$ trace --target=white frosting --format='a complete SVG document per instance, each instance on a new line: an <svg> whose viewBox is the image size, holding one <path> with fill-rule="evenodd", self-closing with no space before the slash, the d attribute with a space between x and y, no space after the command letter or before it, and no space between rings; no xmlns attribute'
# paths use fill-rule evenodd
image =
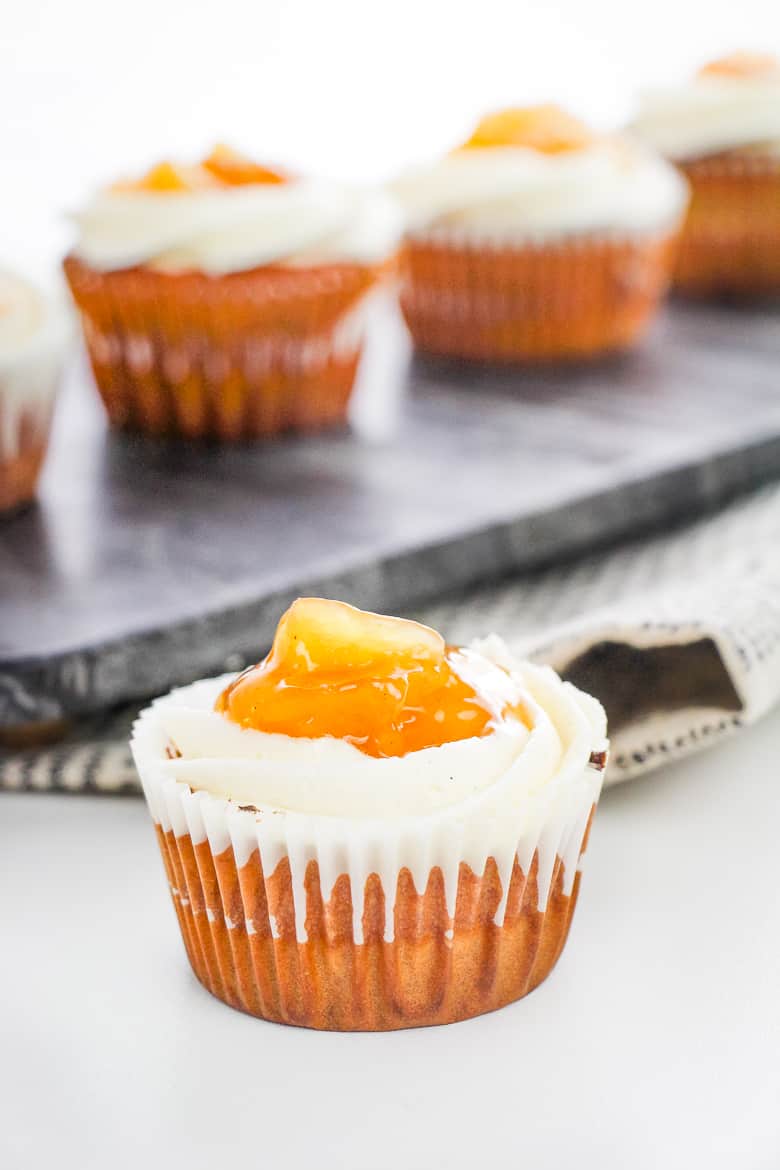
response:
<svg viewBox="0 0 780 1170"><path fill-rule="evenodd" d="M653 147L671 159L683 160L747 146L765 145L776 153L780 138L780 70L776 73L753 77L699 77L680 87L646 92L643 96L638 115L633 125L634 132Z"/></svg>
<svg viewBox="0 0 780 1170"><path fill-rule="evenodd" d="M394 182L392 188L405 210L409 230L413 233L439 228L455 229L480 239L512 240L519 239L546 240L577 233L630 233L652 231L676 224L685 209L688 188L669 164L639 146L624 140L609 139L578 150L549 155L522 147L498 147L463 150L449 155L428 166L414 169Z"/></svg>
<svg viewBox="0 0 780 1170"><path fill-rule="evenodd" d="M98 270L113 270L144 264L167 270L195 269L215 275L244 270L271 263L298 265L337 262L373 263L382 261L395 251L400 231L400 211L386 193L352 189L332 183L302 180L279 184L257 184L188 192L163 193L112 190L101 193L75 218L79 231L74 254Z"/></svg>
<svg viewBox="0 0 780 1170"><path fill-rule="evenodd" d="M0 362L12 362L28 350L46 324L47 308L45 300L35 287L16 275L6 272L0 272Z"/></svg>
<svg viewBox="0 0 780 1170"><path fill-rule="evenodd" d="M451 914L461 860L481 874L488 856L495 857L505 896L515 856L527 873L536 852L539 860L539 906L545 908L556 855L564 861L564 890L571 891L585 827L601 786L602 770L590 764L590 755L606 749L605 715L599 703L558 678L551 670L516 662L497 638L475 645L486 681L499 664L510 671L531 722L531 730L509 722L497 732L388 759L371 758L349 744L328 738L299 739L241 729L213 711L214 700L233 676L213 679L176 691L145 711L134 729L133 752L153 817L166 830L208 841L215 855L231 845L240 866L259 847L267 875L287 856L292 868L299 938L305 936L304 874L308 860L317 859L325 898L341 872L350 875L357 932L361 918L364 884L370 873L378 873L386 892L394 891L400 869L409 867L418 890L424 890L431 867L441 865ZM168 759L165 748L173 741L182 758ZM392 931L392 898L388 898L387 932Z"/></svg>
<svg viewBox="0 0 780 1170"><path fill-rule="evenodd" d="M196 705L163 707L159 715L167 735L183 757L172 762L169 771L195 788L206 790L236 802L315 815L354 817L388 817L423 815L458 803L499 780L524 750L542 751L541 734L529 750L529 732L514 716L501 722L491 735L469 738L397 757L373 758L346 741L327 737L314 739L273 734L242 728L212 709L218 692L205 685ZM492 690L498 694L497 706L523 702L522 687L482 654L468 654L468 681L486 695Z"/></svg>
<svg viewBox="0 0 780 1170"><path fill-rule="evenodd" d="M0 270L0 458L12 458L17 452L22 419L26 418L43 432L48 420L70 334L70 324L65 308L48 298L29 282L14 273Z"/></svg>

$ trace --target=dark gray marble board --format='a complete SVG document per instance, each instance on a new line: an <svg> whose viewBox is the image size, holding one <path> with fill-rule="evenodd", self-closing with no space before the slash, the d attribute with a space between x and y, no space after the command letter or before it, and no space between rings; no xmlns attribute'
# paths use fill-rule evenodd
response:
<svg viewBox="0 0 780 1170"><path fill-rule="evenodd" d="M398 323L386 320L361 377L353 432L229 448L156 441L108 432L85 372L72 378L61 404L39 506L0 522L0 727L88 712L238 664L265 649L281 609L298 593L334 595L380 610L397 610L451 589L528 567L707 508L741 490L780 474L780 309L743 310L671 305L641 350L594 366L560 371L487 370L416 362L408 367Z"/></svg>

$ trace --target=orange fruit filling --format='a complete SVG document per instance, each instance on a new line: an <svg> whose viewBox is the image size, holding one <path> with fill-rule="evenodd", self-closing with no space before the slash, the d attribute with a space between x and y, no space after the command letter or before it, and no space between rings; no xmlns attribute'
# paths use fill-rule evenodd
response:
<svg viewBox="0 0 780 1170"><path fill-rule="evenodd" d="M187 192L215 186L215 181L201 166L176 164L169 161L163 161L154 165L138 180L122 180L114 184L112 189L116 191L162 193L176 193Z"/></svg>
<svg viewBox="0 0 780 1170"><path fill-rule="evenodd" d="M258 183L265 184L281 184L288 181L287 176L280 172L260 165L242 154L223 144L217 144L209 155L203 162L203 167L219 181L231 186L245 185Z"/></svg>
<svg viewBox="0 0 780 1170"><path fill-rule="evenodd" d="M468 652L447 646L438 633L415 622L363 612L343 603L314 598L296 600L280 621L270 654L261 662L238 676L218 697L214 708L241 727L295 737L332 737L343 739L373 757L401 756L414 751L489 733L506 714L524 717L510 702L516 696L507 674L506 695L482 694L471 670Z"/></svg>
<svg viewBox="0 0 780 1170"><path fill-rule="evenodd" d="M769 54L762 54L738 51L704 65L699 71L698 76L703 77L750 78L780 74L780 63L777 58Z"/></svg>
<svg viewBox="0 0 780 1170"><path fill-rule="evenodd" d="M290 179L281 172L263 166L222 144L218 144L201 163L190 165L177 164L167 160L154 165L139 180L117 182L112 189L118 191L161 193L177 193L258 184L268 185L285 183Z"/></svg>
<svg viewBox="0 0 780 1170"><path fill-rule="evenodd" d="M459 149L464 150L496 147L517 146L552 154L581 149L594 142L594 136L584 123L554 104L545 104L540 106L511 108L491 113L482 118L470 137Z"/></svg>

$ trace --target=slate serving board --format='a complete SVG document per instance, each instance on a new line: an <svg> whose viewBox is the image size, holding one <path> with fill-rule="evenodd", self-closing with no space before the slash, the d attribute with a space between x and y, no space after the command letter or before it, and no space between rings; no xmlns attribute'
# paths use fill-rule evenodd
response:
<svg viewBox="0 0 780 1170"><path fill-rule="evenodd" d="M63 398L38 506L0 522L0 728L84 713L254 660L267 645L282 608L298 593L334 595L375 609L395 611L449 590L534 565L713 506L739 491L780 474L780 308L733 309L672 304L640 350L587 368L497 371L411 360L399 322L383 319L361 374L352 432L228 448L149 440L108 431L85 369L73 374Z"/></svg>

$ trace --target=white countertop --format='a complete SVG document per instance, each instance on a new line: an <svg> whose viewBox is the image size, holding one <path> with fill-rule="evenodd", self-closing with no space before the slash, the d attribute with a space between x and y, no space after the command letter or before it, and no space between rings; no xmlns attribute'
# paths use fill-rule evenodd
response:
<svg viewBox="0 0 780 1170"><path fill-rule="evenodd" d="M756 729L674 768L606 793L595 822L577 914L567 948L552 977L528 998L488 1017L437 1029L364 1035L314 1033L252 1020L210 998L189 972L147 814L140 799L4 794L0 796L0 1162L4 1170L120 1170L162 1166L167 1170L230 1170L231 1165L276 1170L454 1170L467 1167L539 1170L767 1170L780 1166L780 779L778 775L779 713Z"/></svg>

